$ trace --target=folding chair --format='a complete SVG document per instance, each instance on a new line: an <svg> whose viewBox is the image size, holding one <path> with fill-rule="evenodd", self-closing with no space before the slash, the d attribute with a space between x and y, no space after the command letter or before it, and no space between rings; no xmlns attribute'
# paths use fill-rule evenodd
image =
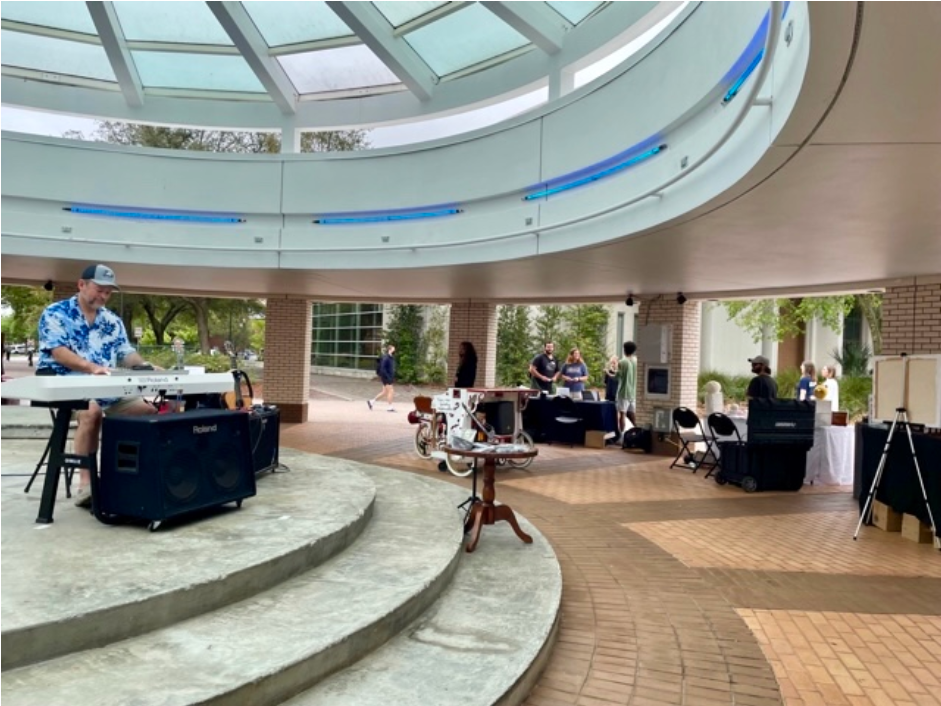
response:
<svg viewBox="0 0 941 706"><path fill-rule="evenodd" d="M717 470L717 480L722 483L720 479L723 469L723 457L728 461L728 454L739 454L741 449L745 448L746 444L733 420L723 413L712 413L707 418L707 422L710 432L717 462L705 477L707 478ZM720 446L725 446L724 452Z"/></svg>
<svg viewBox="0 0 941 706"><path fill-rule="evenodd" d="M571 446L584 444L585 434L585 427L583 418L579 416L576 402L568 397L558 397L553 402L553 419L549 443L563 443Z"/></svg>
<svg viewBox="0 0 941 706"><path fill-rule="evenodd" d="M694 411L684 407L678 407L673 410L672 415L673 429L681 444L679 451L670 468L695 462L696 452L689 444L706 443L706 450L701 461L694 465L692 470L694 474L700 467L713 470L716 464L716 455L713 451L711 439L706 433L701 421Z"/></svg>

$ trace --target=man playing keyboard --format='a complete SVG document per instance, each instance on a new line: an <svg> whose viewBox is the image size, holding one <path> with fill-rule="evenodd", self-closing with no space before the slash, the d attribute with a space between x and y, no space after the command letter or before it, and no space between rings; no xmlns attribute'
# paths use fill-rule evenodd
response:
<svg viewBox="0 0 941 706"><path fill-rule="evenodd" d="M53 303L44 310L39 323L39 350L38 375L107 375L118 363L127 368L146 364L129 342L123 320L104 306L117 287L114 271L106 265L99 264L86 267L78 281L78 293L70 299ZM77 413L78 425L74 440L74 453L81 455L91 455L97 453L103 415L144 415L156 413L154 406L140 398L112 398L89 401L89 409ZM83 468L75 503L80 507L89 507L91 503L89 470Z"/></svg>

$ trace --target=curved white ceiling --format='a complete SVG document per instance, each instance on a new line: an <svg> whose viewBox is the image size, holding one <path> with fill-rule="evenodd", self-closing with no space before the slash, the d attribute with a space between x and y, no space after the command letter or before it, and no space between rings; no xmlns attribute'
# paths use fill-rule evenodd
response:
<svg viewBox="0 0 941 706"><path fill-rule="evenodd" d="M244 293L372 301L452 301L460 299L532 302L622 299L629 290L640 296L681 291L694 298L848 289L917 276L941 274L941 90L933 71L941 62L941 7L934 3L810 3L811 51L807 75L794 111L767 154L739 183L700 208L643 233L606 244L508 262L428 268L351 271L309 270L300 271L205 268L200 270L200 291L234 294ZM74 280L75 260L3 255L3 281ZM122 279L145 291L194 291L189 273L128 263L120 268Z"/></svg>

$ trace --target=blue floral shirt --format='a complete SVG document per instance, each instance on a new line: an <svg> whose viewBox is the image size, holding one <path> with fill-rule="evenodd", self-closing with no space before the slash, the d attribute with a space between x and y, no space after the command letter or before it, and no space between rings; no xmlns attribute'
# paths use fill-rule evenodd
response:
<svg viewBox="0 0 941 706"><path fill-rule="evenodd" d="M53 349L64 346L84 359L105 367L116 367L119 359L135 351L129 342L123 322L115 313L105 308L99 309L93 323L89 325L78 303L77 295L69 299L54 303L45 309L39 321L39 356L38 368L51 368L57 375L80 374L56 362L50 353Z"/></svg>

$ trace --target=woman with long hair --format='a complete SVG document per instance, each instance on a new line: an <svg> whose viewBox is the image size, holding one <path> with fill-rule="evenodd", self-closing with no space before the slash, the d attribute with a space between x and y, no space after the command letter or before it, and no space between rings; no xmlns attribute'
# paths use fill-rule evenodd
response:
<svg viewBox="0 0 941 706"><path fill-rule="evenodd" d="M588 377L587 367L582 358L579 349L576 347L571 349L566 361L562 367L560 376L564 383L564 386L570 390L572 399L581 400Z"/></svg>
<svg viewBox="0 0 941 706"><path fill-rule="evenodd" d="M470 388L475 385L477 369L477 354L474 345L468 341L464 341L460 344L459 351L459 360L454 383L454 388Z"/></svg>

